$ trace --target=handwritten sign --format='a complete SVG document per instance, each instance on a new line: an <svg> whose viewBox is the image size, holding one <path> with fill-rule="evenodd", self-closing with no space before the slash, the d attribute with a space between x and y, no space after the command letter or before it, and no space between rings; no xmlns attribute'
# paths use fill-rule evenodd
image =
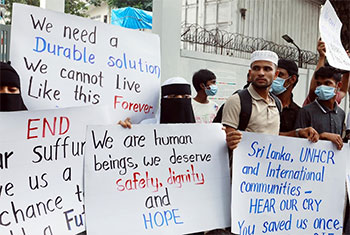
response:
<svg viewBox="0 0 350 235"><path fill-rule="evenodd" d="M347 194L350 195L350 159L348 158L346 158L346 180L347 190ZM343 145L347 147L350 148L349 144L345 144ZM348 201L349 204L350 202L350 197L348 196L349 203Z"/></svg>
<svg viewBox="0 0 350 235"><path fill-rule="evenodd" d="M29 110L104 104L114 110L114 122L130 116L135 124L145 118L153 118L158 108L160 83L160 51L159 36L152 34L123 28L87 19L30 6L19 4L14 4L13 17L11 31L11 59L14 67L20 75L22 93L25 103Z"/></svg>
<svg viewBox="0 0 350 235"><path fill-rule="evenodd" d="M85 211L83 201L83 158L85 146L85 135L87 123L104 124L108 123L108 112L101 107L82 107L84 108L64 109L49 111L18 112L14 113L0 113L1 130L5 130L4 125L8 126L6 131L1 131L0 148L0 234L30 234L43 235L58 234L62 235L71 234L76 234L85 230Z"/></svg>
<svg viewBox="0 0 350 235"><path fill-rule="evenodd" d="M225 142L225 134L221 129L221 125L189 124L169 125L135 125L131 130L116 126L89 126L87 133L87 151L85 157L85 195L87 226L88 234L113 234L117 228L119 234L182 234L207 230L219 227L228 227L230 223L230 180L227 149Z"/></svg>
<svg viewBox="0 0 350 235"><path fill-rule="evenodd" d="M349 153L346 145L342 151L336 150L331 142L323 141L313 144L306 140L293 138L273 136L244 132L242 141L234 152L232 196L232 229L235 234L312 234L316 235L325 234L342 234L343 216L343 209L345 197L345 160Z"/></svg>
<svg viewBox="0 0 350 235"><path fill-rule="evenodd" d="M327 59L330 65L337 68L346 70L350 70L350 59L342 45L340 35L341 37L341 32L342 24L337 15L329 0L327 0L321 10L320 18L319 23L319 27L322 40L325 42L326 48L326 53Z"/></svg>

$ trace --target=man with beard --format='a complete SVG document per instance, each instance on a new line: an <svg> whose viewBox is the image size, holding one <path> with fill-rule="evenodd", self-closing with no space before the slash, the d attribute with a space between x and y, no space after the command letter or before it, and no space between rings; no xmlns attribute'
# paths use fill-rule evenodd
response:
<svg viewBox="0 0 350 235"><path fill-rule="evenodd" d="M241 138L241 133L237 130L278 135L279 133L280 117L276 102L269 92L270 87L272 83L278 75L277 66L278 58L277 54L271 51L256 51L252 53L251 60L251 64L249 72L249 76L251 80L251 83L247 89L240 92L248 93L248 99L251 98L252 108L250 118L241 116L241 106L244 101L245 100L240 98L239 92L230 97L226 102L223 111L222 123L225 127L227 143L229 148L232 149L236 148ZM242 124L246 119L247 123L246 124Z"/></svg>
<svg viewBox="0 0 350 235"><path fill-rule="evenodd" d="M277 70L278 58L277 54L271 51L265 51L256 51L252 53L249 74L251 82L247 89L240 91L229 98L224 106L222 123L225 127L227 144L230 150L232 150L236 148L241 139L241 133L237 130L275 135L282 135L307 138L311 141L314 142L318 141L319 135L312 127L306 127L301 129L293 130L286 132L280 132L280 111L278 106L281 106L281 101L271 93L269 91L272 84L279 74L279 70ZM250 112L247 112L247 107L250 107Z"/></svg>

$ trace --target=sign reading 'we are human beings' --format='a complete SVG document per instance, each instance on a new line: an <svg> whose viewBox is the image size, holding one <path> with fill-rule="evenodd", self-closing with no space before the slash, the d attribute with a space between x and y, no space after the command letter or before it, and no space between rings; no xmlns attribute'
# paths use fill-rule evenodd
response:
<svg viewBox="0 0 350 235"><path fill-rule="evenodd" d="M232 216L232 232L239 234L298 234L303 235L308 234L319 235L342 234L343 224L343 212L345 196L345 166L346 159L349 155L349 146L345 144L340 152L330 141L320 141L312 143L305 139L266 135L244 132L241 142L233 154Z"/></svg>
<svg viewBox="0 0 350 235"><path fill-rule="evenodd" d="M227 149L224 132L219 124L208 125L198 124L169 124L165 125L136 125L129 129L125 129L119 126L89 126L87 133L87 151L85 155L85 196L87 231L88 235L113 234L184 234L228 227L230 223L230 179Z"/></svg>
<svg viewBox="0 0 350 235"><path fill-rule="evenodd" d="M11 32L11 58L12 64L19 74L21 79L21 89L25 104L29 110L38 109L46 109L99 104L107 105L114 110L114 121L122 120L126 117L131 117L133 122L138 123L141 119L154 117L158 106L160 83L160 47L158 35L123 28L79 17L20 4L14 4Z"/></svg>

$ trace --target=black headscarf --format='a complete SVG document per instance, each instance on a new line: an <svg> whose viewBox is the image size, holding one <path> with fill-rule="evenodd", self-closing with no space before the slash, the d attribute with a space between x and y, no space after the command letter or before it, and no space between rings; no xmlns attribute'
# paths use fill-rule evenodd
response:
<svg viewBox="0 0 350 235"><path fill-rule="evenodd" d="M191 100L190 98L164 98L164 96L171 95L191 95L191 90L190 85L185 79L178 77L174 78L171 78L164 82L161 88L161 98L160 119L160 123L195 123L194 113L193 112Z"/></svg>
<svg viewBox="0 0 350 235"><path fill-rule="evenodd" d="M0 93L0 111L16 111L27 110L26 106L24 104L22 99L21 94L6 94ZM20 90L20 83L19 76L12 66L11 67L10 63L6 63L0 62L0 86L9 86L16 87Z"/></svg>

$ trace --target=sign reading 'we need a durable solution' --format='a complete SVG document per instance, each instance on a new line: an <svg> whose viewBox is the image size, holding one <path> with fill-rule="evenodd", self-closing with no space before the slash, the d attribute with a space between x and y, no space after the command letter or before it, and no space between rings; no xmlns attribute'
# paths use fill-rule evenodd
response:
<svg viewBox="0 0 350 235"><path fill-rule="evenodd" d="M232 229L234 233L243 234L298 234L302 235L309 234L319 235L342 234L343 224L343 211L345 196L345 162L349 152L349 146L345 144L342 150L338 151L330 141L320 141L316 143L311 143L307 140L303 139L274 136L244 132L242 141L234 152L233 157L234 161L232 193Z"/></svg>
<svg viewBox="0 0 350 235"><path fill-rule="evenodd" d="M131 129L125 129L119 126L89 126L87 133L87 151L85 157L85 195L87 226L87 232L92 235L107 234L185 234L219 228L229 227L230 221L230 178L225 134L220 125L180 124L170 124L166 125L136 125Z"/></svg>
<svg viewBox="0 0 350 235"><path fill-rule="evenodd" d="M29 110L36 109L46 109L77 106L104 104L115 110L115 121L130 117L136 123L145 118L154 117L158 106L161 70L160 65L160 51L159 36L152 34L123 28L83 18L20 4L14 4L11 32L11 56L12 64L20 75L22 94L25 103Z"/></svg>
<svg viewBox="0 0 350 235"><path fill-rule="evenodd" d="M85 213L83 195L83 160L85 145L85 134L87 124L110 124L108 110L100 105L99 107L89 107L71 108L43 111L4 112L0 113L0 227L0 235L28 235L32 234L39 235L51 235L55 234L66 235L74 235L85 230Z"/></svg>

